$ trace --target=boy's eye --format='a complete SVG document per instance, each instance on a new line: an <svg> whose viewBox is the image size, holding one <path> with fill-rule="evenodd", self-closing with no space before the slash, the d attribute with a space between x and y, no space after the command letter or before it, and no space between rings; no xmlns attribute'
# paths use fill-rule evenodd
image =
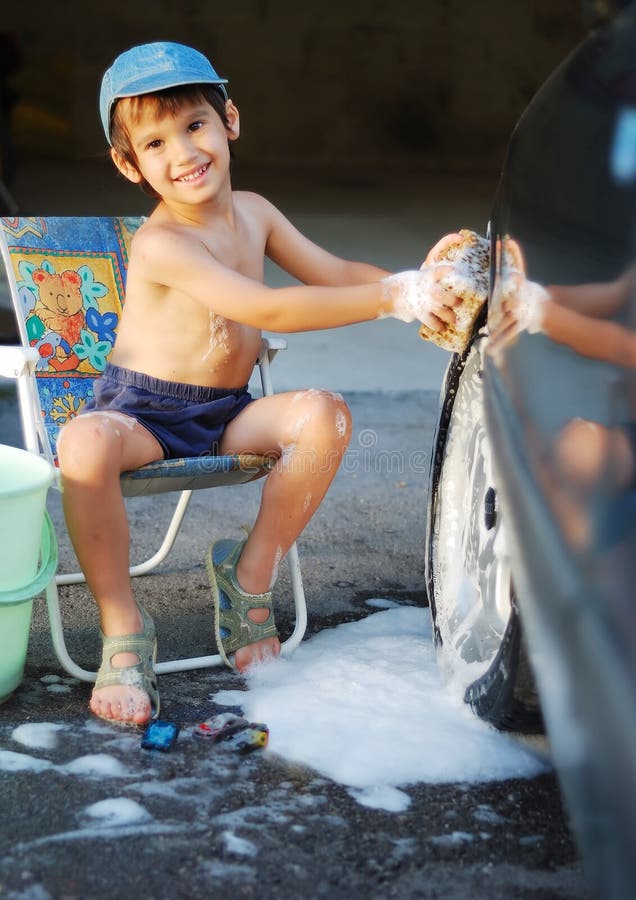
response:
<svg viewBox="0 0 636 900"><path fill-rule="evenodd" d="M189 129L191 131L195 131L197 130L203 126L203 122L199 120L196 121L190 124Z"/></svg>
<svg viewBox="0 0 636 900"><path fill-rule="evenodd" d="M154 149L158 148L161 144L161 141L158 139L151 141L147 144L147 149Z"/></svg>

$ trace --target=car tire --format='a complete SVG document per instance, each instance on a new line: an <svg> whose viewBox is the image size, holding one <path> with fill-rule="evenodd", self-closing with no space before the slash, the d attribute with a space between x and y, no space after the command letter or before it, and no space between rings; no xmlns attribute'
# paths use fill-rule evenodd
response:
<svg viewBox="0 0 636 900"><path fill-rule="evenodd" d="M426 562L426 582L438 660L447 680L456 686L476 714L499 729L527 734L544 732L537 691L527 655L506 546L505 527L497 497L483 412L482 354L485 338L477 326L475 338L462 356L454 356L447 371L430 468Z"/></svg>

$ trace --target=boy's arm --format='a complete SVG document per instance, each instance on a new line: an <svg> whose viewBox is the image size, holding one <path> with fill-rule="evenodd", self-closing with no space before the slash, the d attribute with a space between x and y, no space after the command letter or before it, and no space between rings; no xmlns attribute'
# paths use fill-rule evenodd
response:
<svg viewBox="0 0 636 900"><path fill-rule="evenodd" d="M633 286L635 272L633 267L614 280L609 282L566 285L551 284L545 288L549 293L551 301L565 308L575 311L583 316L602 319L610 318L622 309L631 293ZM505 270L507 263L511 275L515 271L525 277L526 267L522 250L519 242L507 237L504 241L505 256L503 260L504 278L506 277Z"/></svg>
<svg viewBox="0 0 636 900"><path fill-rule="evenodd" d="M306 284L328 286L343 286L368 283L377 281L390 274L387 270L371 264L341 258L331 253L312 241L303 234L271 203L258 195L252 195L250 199L254 204L265 226L267 234L266 255L284 270L300 281Z"/></svg>
<svg viewBox="0 0 636 900"><path fill-rule="evenodd" d="M547 298L543 305L541 330L554 341L567 345L581 355L627 367L636 367L636 333L617 322L598 320ZM555 290L551 286L549 290L550 295Z"/></svg>
<svg viewBox="0 0 636 900"><path fill-rule="evenodd" d="M489 316L490 344L492 350L514 338L519 331L544 334L552 340L569 347L580 355L622 366L636 368L636 332L622 324L598 316L611 314L626 301L630 286L630 277L625 276L613 282L599 284L567 285L550 285L546 287L528 280L521 271L515 270L504 280L500 299Z"/></svg>
<svg viewBox="0 0 636 900"><path fill-rule="evenodd" d="M564 307L574 310L583 315L596 318L608 318L617 313L624 305L629 295L633 274L628 273L612 282L600 283L592 283L568 286L564 285L549 285L549 291L554 302Z"/></svg>
<svg viewBox="0 0 636 900"><path fill-rule="evenodd" d="M223 317L260 329L284 333L333 328L391 315L409 322L417 318L436 330L455 318L452 307L460 301L439 284L445 273L443 269L404 273L386 280L338 288L302 285L273 289L229 269L217 261L204 244L169 226L148 224L135 235L129 268L129 278L181 291Z"/></svg>

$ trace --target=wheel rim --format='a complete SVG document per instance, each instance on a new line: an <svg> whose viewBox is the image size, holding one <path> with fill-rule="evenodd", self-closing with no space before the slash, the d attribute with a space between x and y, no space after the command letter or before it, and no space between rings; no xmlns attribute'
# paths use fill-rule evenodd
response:
<svg viewBox="0 0 636 900"><path fill-rule="evenodd" d="M511 580L501 513L497 506L490 450L484 425L481 371L481 347L484 339L478 339L473 345L458 380L455 397L448 421L431 522L431 563L440 663L447 676L455 678L465 687L485 672L497 653L510 615Z"/></svg>

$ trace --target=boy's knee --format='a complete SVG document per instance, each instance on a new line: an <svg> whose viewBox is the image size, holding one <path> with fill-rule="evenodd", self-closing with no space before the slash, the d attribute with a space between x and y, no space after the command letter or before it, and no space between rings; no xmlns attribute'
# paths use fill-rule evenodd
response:
<svg viewBox="0 0 636 900"><path fill-rule="evenodd" d="M557 460L563 470L585 471L597 469L600 460L605 456L607 442L607 431L596 423L580 419L574 419L565 426L558 439L556 447Z"/></svg>
<svg viewBox="0 0 636 900"><path fill-rule="evenodd" d="M115 446L120 441L117 431L107 417L96 414L87 413L70 421L60 430L57 441L57 452L59 465L62 474L87 467L93 467L107 464L109 459L113 458Z"/></svg>
<svg viewBox="0 0 636 900"><path fill-rule="evenodd" d="M309 425L326 437L348 444L351 434L351 416L349 408L341 395L324 389L310 389L300 392L295 396L294 400L297 407L297 416L293 423L292 427L296 429L297 437Z"/></svg>

